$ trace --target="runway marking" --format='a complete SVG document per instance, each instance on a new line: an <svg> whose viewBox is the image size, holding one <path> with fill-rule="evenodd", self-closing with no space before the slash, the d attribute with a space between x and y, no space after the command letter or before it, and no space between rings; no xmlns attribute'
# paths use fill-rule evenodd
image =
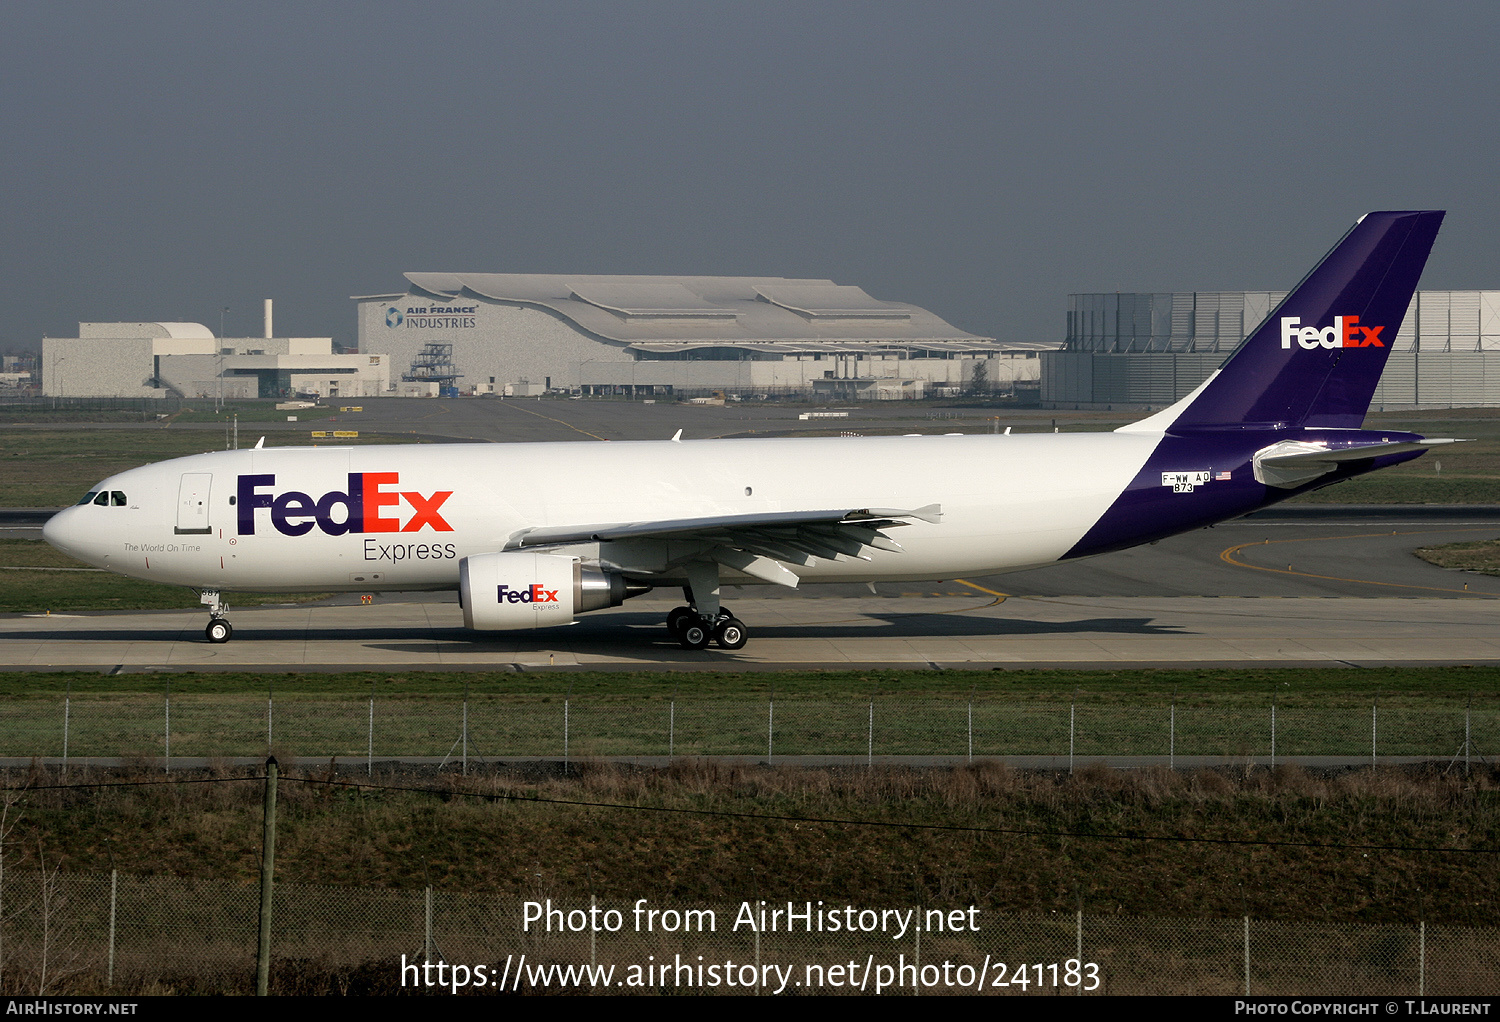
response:
<svg viewBox="0 0 1500 1022"><path fill-rule="evenodd" d="M1439 587L1395 583L1330 576L1293 570L1259 566L1237 559L1234 555L1245 548L1261 546L1346 539L1387 537L1393 535L1419 535L1424 533L1464 531L1493 531L1492 528L1453 529L1449 528L1432 528L1405 532L1396 531L1335 536L1325 536L1242 543L1224 549L1219 555L1221 560L1231 565L1265 572L1352 583L1397 588L1410 588L1428 591L1437 591L1484 598L1495 598L1493 594Z"/></svg>
<svg viewBox="0 0 1500 1022"><path fill-rule="evenodd" d="M501 406L531 414L555 422L575 431L602 441L608 441L609 439L590 432L565 421L526 408L516 404L505 403Z"/></svg>
<svg viewBox="0 0 1500 1022"><path fill-rule="evenodd" d="M999 605L1009 598L1009 594L996 591L976 584L957 577L954 581L961 584L996 597L991 603L985 605L986 607Z"/></svg>

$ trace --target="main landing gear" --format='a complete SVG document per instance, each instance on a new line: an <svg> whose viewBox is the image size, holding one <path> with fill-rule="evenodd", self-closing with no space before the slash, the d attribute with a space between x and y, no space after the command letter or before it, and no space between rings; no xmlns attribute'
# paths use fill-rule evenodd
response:
<svg viewBox="0 0 1500 1022"><path fill-rule="evenodd" d="M684 648L694 650L705 649L712 641L725 650L737 650L743 648L748 640L748 631L744 623L732 616L726 608L720 607L718 617L712 620L702 617L693 607L681 606L672 610L668 615L667 624L670 633Z"/></svg>
<svg viewBox="0 0 1500 1022"><path fill-rule="evenodd" d="M205 629L205 638L212 644L221 644L229 641L233 633L232 627L227 618L228 608L219 591L213 590L202 590L199 601L209 607L210 620Z"/></svg>
<svg viewBox="0 0 1500 1022"><path fill-rule="evenodd" d="M704 649L713 641L725 650L738 650L746 645L748 634L746 626L719 604L719 567L717 563L705 560L687 562L680 567L688 582L683 591L690 605L675 608L668 615L668 630L684 648L692 650Z"/></svg>

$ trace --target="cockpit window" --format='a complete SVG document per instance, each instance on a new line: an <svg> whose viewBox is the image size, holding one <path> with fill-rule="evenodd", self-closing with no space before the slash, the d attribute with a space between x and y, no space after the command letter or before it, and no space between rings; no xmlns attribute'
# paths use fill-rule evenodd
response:
<svg viewBox="0 0 1500 1022"><path fill-rule="evenodd" d="M112 506L120 507L127 506L127 499L125 494L121 491L111 491L111 502Z"/></svg>
<svg viewBox="0 0 1500 1022"><path fill-rule="evenodd" d="M108 506L109 502L109 495L108 491L99 491L93 502L95 505L102 506Z"/></svg>
<svg viewBox="0 0 1500 1022"><path fill-rule="evenodd" d="M78 505L85 505L93 502L97 495L98 491L89 491L78 503Z"/></svg>

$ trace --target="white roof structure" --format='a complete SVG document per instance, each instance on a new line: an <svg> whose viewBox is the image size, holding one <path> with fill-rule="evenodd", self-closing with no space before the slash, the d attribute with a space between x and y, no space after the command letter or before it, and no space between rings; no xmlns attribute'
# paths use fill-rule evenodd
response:
<svg viewBox="0 0 1500 1022"><path fill-rule="evenodd" d="M215 335L203 324L188 322L80 322L79 338L100 337L119 338L130 337L212 340Z"/></svg>
<svg viewBox="0 0 1500 1022"><path fill-rule="evenodd" d="M865 350L872 344L933 347L940 350L995 350L996 341L959 330L927 310L906 303L877 300L858 287L819 280L772 277L727 277L462 273L406 273L415 289L447 302L466 298L547 308L595 337L645 351L661 352L707 346L764 347L766 351Z"/></svg>

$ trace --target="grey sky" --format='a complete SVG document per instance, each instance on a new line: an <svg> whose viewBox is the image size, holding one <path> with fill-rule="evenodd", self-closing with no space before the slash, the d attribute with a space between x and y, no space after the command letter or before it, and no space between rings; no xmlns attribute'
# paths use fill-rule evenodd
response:
<svg viewBox="0 0 1500 1022"><path fill-rule="evenodd" d="M1500 287L1496 255L1500 7L1493 3L1022 4L984 3L361 3L343 4L6 3L0 192L5 198L3 272L11 298L2 341L34 345L42 334L72 335L79 320L192 319L236 335L259 333L261 298L277 299L277 333L354 339L353 295L402 289L402 270L822 276L928 307L964 329L1009 340L1061 340L1065 294L1077 291L1287 288L1361 212L1378 208L1449 209L1423 287Z"/></svg>

